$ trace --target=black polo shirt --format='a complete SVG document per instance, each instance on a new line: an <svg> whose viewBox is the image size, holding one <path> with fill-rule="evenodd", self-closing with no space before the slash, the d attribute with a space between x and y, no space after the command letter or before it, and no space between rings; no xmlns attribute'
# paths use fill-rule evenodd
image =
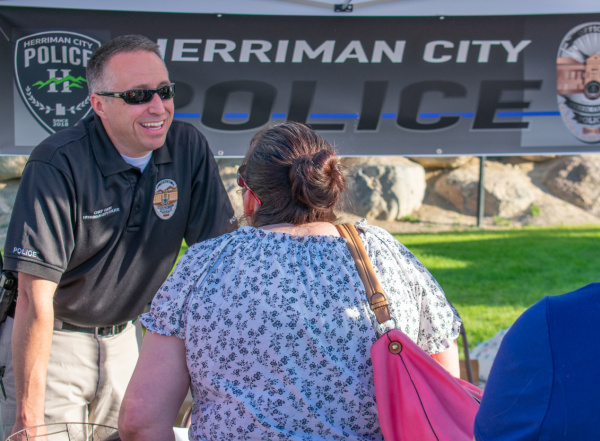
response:
<svg viewBox="0 0 600 441"><path fill-rule="evenodd" d="M189 124L174 121L168 133L165 145L154 151L143 173L125 162L108 137L99 118L93 114L72 128L53 134L34 149L23 173L7 234L5 249L5 269L29 274L56 282L58 286L54 301L55 316L63 321L82 326L102 326L122 323L139 315L166 278L174 263L183 239L190 245L231 230L232 208L218 172L217 165L202 134Z"/></svg>

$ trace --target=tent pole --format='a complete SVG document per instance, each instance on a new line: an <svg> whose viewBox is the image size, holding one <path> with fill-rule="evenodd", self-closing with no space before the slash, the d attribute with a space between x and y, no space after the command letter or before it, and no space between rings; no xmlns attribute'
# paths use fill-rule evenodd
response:
<svg viewBox="0 0 600 441"><path fill-rule="evenodd" d="M485 202L484 199L484 175L485 163L486 157L481 155L480 159L479 182L478 207L478 211L477 226L481 228L484 215Z"/></svg>

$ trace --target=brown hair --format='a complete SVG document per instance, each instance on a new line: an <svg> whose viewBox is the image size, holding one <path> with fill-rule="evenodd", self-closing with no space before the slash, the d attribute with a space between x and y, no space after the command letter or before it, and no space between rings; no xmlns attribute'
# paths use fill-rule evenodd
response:
<svg viewBox="0 0 600 441"><path fill-rule="evenodd" d="M93 53L86 66L86 77L88 88L90 94L99 92L101 88L107 87L108 76L107 67L113 56L122 53L130 53L140 51L152 52L162 59L159 47L155 42L142 35L131 34L119 36L103 44Z"/></svg>
<svg viewBox="0 0 600 441"><path fill-rule="evenodd" d="M319 221L331 222L336 220L334 210L346 187L345 169L339 163L333 147L313 130L304 125L292 121L268 126L253 136L249 150L245 157L240 171L247 184L262 202L253 215L252 225L257 227L271 224L284 223L300 224Z"/></svg>

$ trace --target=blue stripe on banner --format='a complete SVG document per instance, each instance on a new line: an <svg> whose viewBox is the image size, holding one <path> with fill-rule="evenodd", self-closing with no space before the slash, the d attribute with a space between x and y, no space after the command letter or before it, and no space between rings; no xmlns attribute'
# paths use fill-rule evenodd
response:
<svg viewBox="0 0 600 441"><path fill-rule="evenodd" d="M200 113L177 113L177 112L172 115L176 118L200 118Z"/></svg>
<svg viewBox="0 0 600 441"><path fill-rule="evenodd" d="M560 116L560 111L514 111L512 112L497 112L495 116L501 118L514 117L533 117L556 116ZM359 113L312 113L309 118L318 119L359 119ZM440 112L436 113L432 112L430 113L420 113L418 118L429 119L434 119L446 116L460 116L466 118L474 118L474 112ZM173 114L175 118L181 118L198 119L202 115L199 113L185 113L177 112ZM226 113L223 118L230 119L245 119L249 118L249 113ZM395 113L381 113L381 119L395 119L398 115ZM273 113L271 116L272 119L285 119L287 115L284 113Z"/></svg>
<svg viewBox="0 0 600 441"><path fill-rule="evenodd" d="M439 118L443 116L461 116L466 118L470 118L474 117L474 113L472 112L442 112L438 113L421 113L419 114L419 118Z"/></svg>
<svg viewBox="0 0 600 441"><path fill-rule="evenodd" d="M496 115L498 117L510 117L533 116L560 116L560 111L538 111L534 112L532 111L528 112L524 111L520 112L515 111L513 112L497 112Z"/></svg>
<svg viewBox="0 0 600 441"><path fill-rule="evenodd" d="M358 119L359 115L358 113L312 113L314 114L310 114L310 118L319 119Z"/></svg>

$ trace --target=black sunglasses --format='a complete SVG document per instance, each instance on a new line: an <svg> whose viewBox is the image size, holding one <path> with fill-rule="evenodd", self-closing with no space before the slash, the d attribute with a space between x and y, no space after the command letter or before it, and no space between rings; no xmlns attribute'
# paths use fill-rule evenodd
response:
<svg viewBox="0 0 600 441"><path fill-rule="evenodd" d="M170 84L153 89L134 89L121 92L97 92L97 95L122 98L127 104L143 104L152 100L154 94L157 93L160 99L164 100L173 98L175 93L175 83L170 83Z"/></svg>

